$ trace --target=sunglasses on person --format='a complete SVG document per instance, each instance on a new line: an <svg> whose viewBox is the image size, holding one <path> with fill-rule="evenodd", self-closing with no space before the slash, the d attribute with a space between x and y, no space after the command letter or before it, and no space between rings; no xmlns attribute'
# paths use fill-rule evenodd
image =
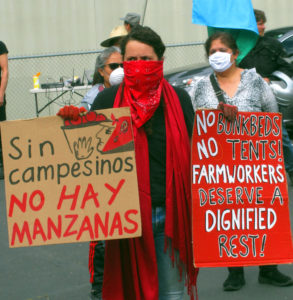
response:
<svg viewBox="0 0 293 300"><path fill-rule="evenodd" d="M114 70L118 68L119 67L123 68L123 63L108 63L110 64L106 64L105 66L109 66L111 70Z"/></svg>

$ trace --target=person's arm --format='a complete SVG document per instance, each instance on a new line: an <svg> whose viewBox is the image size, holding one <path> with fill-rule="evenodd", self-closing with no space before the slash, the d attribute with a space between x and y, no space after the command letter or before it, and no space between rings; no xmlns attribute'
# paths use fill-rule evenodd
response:
<svg viewBox="0 0 293 300"><path fill-rule="evenodd" d="M89 111L94 100L99 92L100 92L99 87L100 89L100 84L96 84L87 92L81 101L80 106L81 107L83 107Z"/></svg>
<svg viewBox="0 0 293 300"><path fill-rule="evenodd" d="M272 90L269 85L265 82L264 82L262 78L260 78L260 83L261 93L260 93L262 97L261 100L261 110L264 112L278 112L278 105L274 94Z"/></svg>
<svg viewBox="0 0 293 300"><path fill-rule="evenodd" d="M4 103L4 96L6 89L8 81L8 57L7 53L3 53L5 54L0 55L0 60L1 76L0 93L0 105L1 107Z"/></svg>
<svg viewBox="0 0 293 300"><path fill-rule="evenodd" d="M288 56L284 48L282 43L277 40L274 40L274 43L272 48L275 53L276 53L276 57L277 71L280 71L286 74L287 76L292 77L293 75L293 64L288 62L286 59L287 55Z"/></svg>
<svg viewBox="0 0 293 300"><path fill-rule="evenodd" d="M97 95L91 107L91 110L95 110L111 108L113 107L115 98L116 95L119 87L119 85L115 86L113 86L105 89Z"/></svg>

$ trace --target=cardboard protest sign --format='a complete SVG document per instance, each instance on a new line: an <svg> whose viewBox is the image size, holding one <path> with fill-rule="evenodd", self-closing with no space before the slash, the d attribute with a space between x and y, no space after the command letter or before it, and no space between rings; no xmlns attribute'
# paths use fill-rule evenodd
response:
<svg viewBox="0 0 293 300"><path fill-rule="evenodd" d="M59 117L49 117L18 121L9 121L1 123L1 131L4 160L7 218L8 222L9 243L10 247L16 247L78 242L82 241L116 239L141 236L141 223L133 138L129 108L116 108L86 113L76 121L63 120Z"/></svg>
<svg viewBox="0 0 293 300"><path fill-rule="evenodd" d="M201 110L196 112L192 145L192 194L193 198L192 213L194 266L199 267L240 266L287 263L293 261L293 254L288 203L288 192L282 150L282 136L281 115L277 113L261 113L239 112L236 119L233 123L229 122L224 118L222 113L216 110Z"/></svg>

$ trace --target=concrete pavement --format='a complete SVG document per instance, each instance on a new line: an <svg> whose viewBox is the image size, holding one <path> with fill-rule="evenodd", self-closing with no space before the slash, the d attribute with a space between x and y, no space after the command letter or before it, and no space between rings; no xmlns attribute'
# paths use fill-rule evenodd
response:
<svg viewBox="0 0 293 300"><path fill-rule="evenodd" d="M0 300L87 300L90 289L88 270L87 266L88 256L88 243L80 243L72 244L10 249L8 246L8 237L5 210L6 212L4 184L3 179L0 182ZM235 292L224 292L221 285L227 276L227 268L201 268L198 280L198 290L199 300L225 299L226 300L257 300L261 299L272 300L289 300L293 299L293 286L281 288L258 284L257 280L258 272L258 267L246 267L245 272L246 284L242 290ZM293 265L279 265L280 270L293 277ZM293 220L293 187L289 186L290 209L291 220ZM183 299L189 299L187 296Z"/></svg>

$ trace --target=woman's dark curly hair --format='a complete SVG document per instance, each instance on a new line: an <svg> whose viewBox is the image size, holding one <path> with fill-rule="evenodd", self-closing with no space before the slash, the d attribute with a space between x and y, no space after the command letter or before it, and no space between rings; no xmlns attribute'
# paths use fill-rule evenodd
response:
<svg viewBox="0 0 293 300"><path fill-rule="evenodd" d="M137 25L132 28L132 29L128 35L123 38L120 45L121 49L121 53L124 58L127 43L132 40L140 42L151 46L154 50L160 61L162 59L165 51L165 46L160 36L154 31L149 27L145 26Z"/></svg>

